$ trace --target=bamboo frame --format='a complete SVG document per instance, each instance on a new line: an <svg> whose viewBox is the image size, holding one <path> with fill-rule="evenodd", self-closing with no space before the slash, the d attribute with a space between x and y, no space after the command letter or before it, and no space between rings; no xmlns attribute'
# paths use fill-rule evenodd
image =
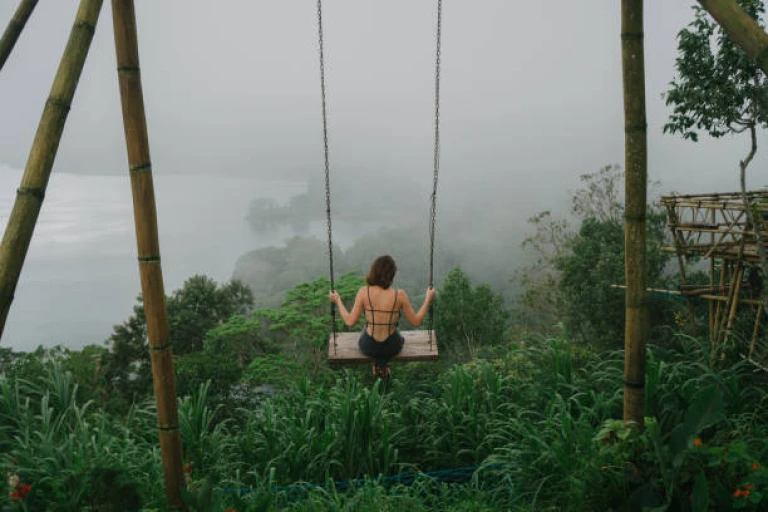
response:
<svg viewBox="0 0 768 512"><path fill-rule="evenodd" d="M622 19L621 32L625 130L625 274L627 282L626 299L624 397L624 420L634 422L642 427L644 423L646 347L649 331L646 297L646 224L645 219L647 195L647 123L646 119L643 26L643 0L622 0L621 7Z"/></svg>
<svg viewBox="0 0 768 512"><path fill-rule="evenodd" d="M81 0L74 25L57 70L51 90L43 111L12 210L0 247L0 339L2 334L42 204L65 124L83 67L88 54L103 0Z"/></svg>
<svg viewBox="0 0 768 512"><path fill-rule="evenodd" d="M21 0L20 4L8 24L0 40L0 71L3 68L26 24L37 4L39 0Z"/></svg>
<svg viewBox="0 0 768 512"><path fill-rule="evenodd" d="M174 377L174 370L161 264L156 210L147 130L140 71L135 9L133 0L112 0L114 34L123 117L132 191L140 277L146 315L155 396L157 405L158 427L168 506L172 509L186 510L180 494L184 486L183 461Z"/></svg>
<svg viewBox="0 0 768 512"><path fill-rule="evenodd" d="M743 305L755 306L764 304L763 299L750 298L747 294L756 292L744 282L745 271L756 272L760 270L758 234L764 239L766 234L760 222L768 212L768 190L746 192L747 205L755 208L761 215L749 216L741 192L734 192L696 195L677 195L663 197L661 201L667 210L674 246L661 248L666 252L675 252L681 267L681 296L696 296L709 300L709 325L712 361L716 360L719 347L728 340L736 318ZM698 256L709 260L709 288L686 289L684 264L692 256ZM753 357L763 315L755 314L749 358ZM715 286L717 268L721 269L719 286Z"/></svg>

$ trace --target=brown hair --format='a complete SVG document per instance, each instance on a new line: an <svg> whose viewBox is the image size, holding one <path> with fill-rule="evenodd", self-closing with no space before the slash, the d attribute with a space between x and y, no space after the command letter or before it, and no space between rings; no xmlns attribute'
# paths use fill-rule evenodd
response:
<svg viewBox="0 0 768 512"><path fill-rule="evenodd" d="M375 259L365 279L366 283L370 286L380 286L381 288L388 289L391 285L396 273L397 269L394 259L388 255L384 255Z"/></svg>

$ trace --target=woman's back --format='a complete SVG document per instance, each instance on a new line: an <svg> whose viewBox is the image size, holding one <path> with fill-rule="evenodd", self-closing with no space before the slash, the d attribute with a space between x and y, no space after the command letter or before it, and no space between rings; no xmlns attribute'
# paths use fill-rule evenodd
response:
<svg viewBox="0 0 768 512"><path fill-rule="evenodd" d="M363 307L367 324L366 329L369 335L377 341L385 341L396 330L400 316L401 302L402 295L399 290L392 288L384 288L377 286L366 286L363 301Z"/></svg>

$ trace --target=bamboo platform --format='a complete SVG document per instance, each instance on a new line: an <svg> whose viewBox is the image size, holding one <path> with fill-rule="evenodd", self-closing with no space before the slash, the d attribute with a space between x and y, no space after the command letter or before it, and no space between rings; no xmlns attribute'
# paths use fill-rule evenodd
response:
<svg viewBox="0 0 768 512"><path fill-rule="evenodd" d="M740 260L755 264L758 260L756 242L757 238L754 227L750 225L741 194L737 192L694 195L675 195L662 197L660 202L667 210L669 225L674 241L674 247L664 247L664 251L688 257L699 256L706 259ZM752 191L747 193L748 202L760 220L768 220L768 191ZM768 239L768 234L763 227L760 231L761 238Z"/></svg>
<svg viewBox="0 0 768 512"><path fill-rule="evenodd" d="M649 290L649 292L682 299L688 303L689 317L693 334L697 333L692 299L704 299L709 301L709 333L713 360L717 358L730 337L738 314L754 316L752 334L747 353L741 355L760 368L765 369L768 361L768 348L763 327L765 317L761 293L762 286L767 286L760 264L760 243L768 248L768 190L746 192L746 204L741 192L688 195L663 196L660 203L666 208L673 246L662 247L662 251L677 254L681 281L679 290ZM696 262L695 257L707 260L709 268L709 285L688 285L686 274Z"/></svg>
<svg viewBox="0 0 768 512"><path fill-rule="evenodd" d="M429 330L414 330L412 331L400 331L405 340L402 351L391 360L400 362L417 361L434 361L438 359L438 348L436 336L433 331L431 346L429 339ZM373 360L359 351L358 343L360 332L346 332L344 333L337 333L335 343L333 334L330 335L328 346L328 362L332 364L352 364L369 362Z"/></svg>

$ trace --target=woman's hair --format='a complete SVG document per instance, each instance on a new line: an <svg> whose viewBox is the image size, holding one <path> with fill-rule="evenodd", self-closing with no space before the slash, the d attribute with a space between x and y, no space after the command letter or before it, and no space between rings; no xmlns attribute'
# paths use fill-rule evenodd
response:
<svg viewBox="0 0 768 512"><path fill-rule="evenodd" d="M366 283L370 286L379 286L382 288L386 289L390 287L395 276L397 269L394 259L388 255L384 255L375 259L365 279Z"/></svg>

